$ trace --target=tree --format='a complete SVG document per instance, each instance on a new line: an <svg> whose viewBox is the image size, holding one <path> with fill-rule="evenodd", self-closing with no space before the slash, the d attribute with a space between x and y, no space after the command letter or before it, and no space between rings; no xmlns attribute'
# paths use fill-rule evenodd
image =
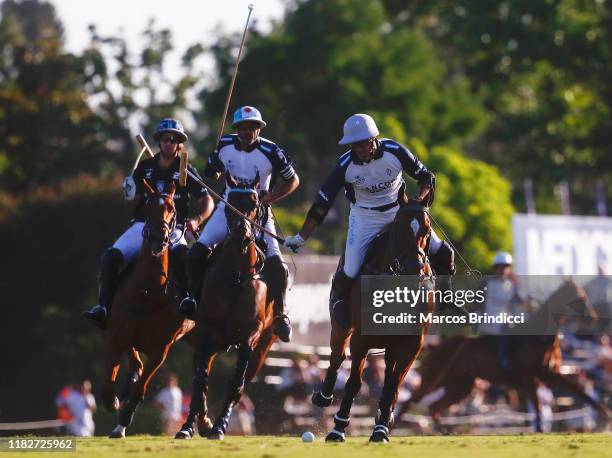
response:
<svg viewBox="0 0 612 458"><path fill-rule="evenodd" d="M610 196L612 185L611 165L612 93L609 83L612 77L611 44L612 7L610 2L591 0L475 2L466 1L398 2L389 0L385 2L408 27L422 28L433 41L452 70L469 78L472 92L479 93L493 121L482 136L467 149L472 155L499 165L519 189L525 175L534 179L540 210L551 210L552 189L560 180L569 178L575 195L575 209L583 213L593 213L594 185L598 178L607 183Z"/></svg>
<svg viewBox="0 0 612 458"><path fill-rule="evenodd" d="M204 51L202 44L193 44L183 54L180 68L171 73L168 68L168 55L173 48L171 32L166 29L157 30L152 19L143 33L148 46L140 52L130 50L124 38L112 36L107 37L99 35L94 25L90 26L91 42L82 57L84 71L84 86L97 117L98 129L114 141L108 143L110 147L110 153L122 161L124 168L131 162L134 142L130 127L137 126L138 131L151 134L160 120L167 117L177 117L187 121L191 120L189 101L192 92L202 80L202 75L197 72L195 64Z"/></svg>
<svg viewBox="0 0 612 458"><path fill-rule="evenodd" d="M476 139L489 121L478 94L473 93L469 80L445 64L431 38L418 27L408 27L388 11L382 1L311 0L307 2L296 2L283 19L269 34L251 34L245 56L241 64L234 97L234 105L251 104L258 106L270 124L262 134L278 140L293 158L306 189L287 202L303 213L326 174L343 150L336 148L344 120L352 113L367 112L376 118L383 135L405 142L431 146L418 148L425 162L439 177L439 190L434 212L449 230L449 234L464 250L467 257L479 267L488 266L493 250L510 246L510 187L493 166L464 158L459 151L462 143ZM231 74L232 55L238 36L220 38L212 48L219 86L201 91L202 109L198 116L208 124L213 123L222 109ZM322 251L340 252L345 234L345 218L341 215L316 234L323 242ZM203 144L210 148L215 138L212 131ZM342 214L347 211L340 197L336 209ZM295 217L280 219L295 227ZM488 231L486 224L492 224L496 231ZM482 193L474 192L482 186Z"/></svg>
<svg viewBox="0 0 612 458"><path fill-rule="evenodd" d="M81 84L82 65L77 57L63 52L63 30L52 5L34 0L17 1L7 0L1 5L2 17L0 24L0 174L3 190L15 191L41 184L56 183L79 172L96 172L100 165L104 139L95 131L92 120L96 117L86 102L86 95Z"/></svg>
<svg viewBox="0 0 612 458"><path fill-rule="evenodd" d="M396 24L389 18L381 1L314 0L306 2L297 2L289 9L283 22L279 24L268 34L251 33L237 80L233 108L243 104L257 105L270 120L270 126L263 134L281 139L288 152L293 155L301 170L313 177L320 177L320 166L331 166L337 155L335 146L340 136L344 120L351 114L363 111L394 119L428 144L458 144L461 140L474 137L485 125L487 119L477 98L471 95L466 79L455 76L451 81L446 78L446 69L428 38L418 30L411 30ZM218 86L201 92L203 109L198 118L215 126L224 103L230 78L232 55L237 41L231 37L222 37L211 47L216 63ZM214 131L205 142L208 150L214 141Z"/></svg>

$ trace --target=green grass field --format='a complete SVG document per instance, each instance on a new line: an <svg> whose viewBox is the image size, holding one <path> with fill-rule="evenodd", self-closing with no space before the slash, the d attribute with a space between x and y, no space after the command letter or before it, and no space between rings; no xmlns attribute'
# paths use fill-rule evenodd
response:
<svg viewBox="0 0 612 458"><path fill-rule="evenodd" d="M124 440L112 440L105 438L77 438L76 452L55 452L45 453L27 452L26 457L45 456L61 456L114 457L142 457L155 458L178 457L244 457L271 458L275 457L358 458L394 457L435 458L474 458L478 457L499 458L594 457L612 456L612 434L561 434L506 436L426 436L392 437L390 444L369 444L366 437L350 437L345 444L326 444L322 437L317 437L314 443L302 443L300 437L276 437L266 436L244 437L228 437L223 441L210 441L198 437L186 442L158 436L130 436ZM6 452L0 454L2 458L12 456L24 457L24 452Z"/></svg>

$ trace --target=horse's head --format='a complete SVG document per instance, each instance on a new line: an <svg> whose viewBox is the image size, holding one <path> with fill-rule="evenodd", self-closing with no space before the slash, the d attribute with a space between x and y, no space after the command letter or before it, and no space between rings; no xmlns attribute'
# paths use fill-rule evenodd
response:
<svg viewBox="0 0 612 458"><path fill-rule="evenodd" d="M413 200L409 200L408 204L404 206L398 211L392 224L390 236L391 264L392 271L397 274L410 275L423 275L426 262L426 251L431 229L431 224L425 208L419 201Z"/></svg>
<svg viewBox="0 0 612 458"><path fill-rule="evenodd" d="M589 320L593 320L597 319L597 314L584 289L574 282L574 280L569 277L563 280L563 284L555 291L551 295L545 302L544 308L565 322L570 317Z"/></svg>
<svg viewBox="0 0 612 458"><path fill-rule="evenodd" d="M228 172L226 175L226 181L229 189L228 196L228 202L251 220L255 220L260 206L258 190L260 179L258 171L255 179L249 183L238 183ZM226 206L225 213L229 230L229 240L237 243L244 252L254 237L253 229L250 222L238 216Z"/></svg>
<svg viewBox="0 0 612 458"><path fill-rule="evenodd" d="M159 257L167 250L170 240L170 236L176 224L176 210L173 199L176 188L174 182L170 186L169 192L165 193L161 193L157 191L145 180L143 180L145 186L150 193L146 203L146 219L143 231L143 241L149 245L152 256Z"/></svg>

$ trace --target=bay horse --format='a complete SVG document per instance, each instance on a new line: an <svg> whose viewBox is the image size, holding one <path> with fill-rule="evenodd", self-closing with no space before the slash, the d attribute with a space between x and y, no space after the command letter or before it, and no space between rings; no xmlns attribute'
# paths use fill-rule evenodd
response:
<svg viewBox="0 0 612 458"><path fill-rule="evenodd" d="M199 299L197 315L199 346L197 350L197 362L193 383L189 414L184 424L174 437L178 439L191 439L194 435L194 425L197 421L198 432L201 436L219 440L224 439L233 407L239 400L245 387L261 368L268 350L276 339L272 327L273 302L268 296L267 286L260 275L266 255L256 244L254 227L248 221L235 215L226 206L225 210L229 233L227 239L213 254L214 258L207 272ZM209 378L214 357L221 351L226 351L231 345L237 348L237 362L221 411L213 424L209 418L207 400ZM259 173L252 183L239 184L227 173L226 178L229 189L228 202L253 221L261 207L258 195Z"/></svg>
<svg viewBox="0 0 612 458"><path fill-rule="evenodd" d="M428 324L421 325L420 332L413 335L361 335L361 300L359 278L353 283L349 296L351 315L351 328L344 329L333 320L330 339L331 353L329 367L322 385L312 396L312 402L319 407L326 407L332 404L334 386L337 379L339 369L346 356L346 348L350 338L351 368L340 407L334 418L335 427L326 437L326 442L345 442L345 431L349 424L352 404L361 387L364 364L369 350L373 348L385 349L385 365L384 382L374 429L369 440L373 442L388 442L393 420L393 410L397 400L398 390L405 376L422 349ZM426 253L432 226L427 211L420 201L409 200L407 205L399 209L394 220L381 235L371 243L360 275L411 275L418 276L423 280L431 278L432 272ZM433 298L429 296L424 312L432 312L434 307Z"/></svg>
<svg viewBox="0 0 612 458"><path fill-rule="evenodd" d="M441 431L445 431L440 421L441 415L449 407L465 398L471 393L477 377L494 383L519 388L533 404L535 409L535 432L542 432L541 412L537 392L538 380L549 386L568 390L593 407L601 414L605 422L608 418L607 409L600 403L585 393L584 389L577 383L560 373L562 358L558 334L559 328L569 319L568 310L564 307L569 307L580 316L596 318L596 314L583 289L570 279L565 279L560 287L555 290L529 321L540 324L547 322L553 326L551 335L536 335L539 330L533 330L533 335L517 335L509 336L513 349L513 371L503 370L500 363L494 336L480 336L476 337L456 336L449 338L431 350L423 361L421 372L422 381L420 387L413 392L410 399L402 405L398 417L410 409L412 404L420 402L423 397L443 387L444 393L441 398L429 405L429 412L437 428ZM527 329L525 334L532 334ZM552 324L550 318L554 318Z"/></svg>
<svg viewBox="0 0 612 458"><path fill-rule="evenodd" d="M195 323L177 313L177 300L169 290L168 259L170 236L176 221L176 211L173 199L176 188L173 182L168 193L157 193L145 179L144 183L150 194L146 203L146 219L143 231L143 243L133 269L126 273L114 297L105 332L106 347L105 356L103 396L104 405L111 410L119 410L118 424L108 437L123 438L126 430L130 425L137 407L143 399L151 380L165 360L172 344L194 328ZM115 393L115 382L120 366L120 358L126 352L128 356L132 373L125 390L121 405ZM142 364L139 355L142 350L147 356L146 364Z"/></svg>

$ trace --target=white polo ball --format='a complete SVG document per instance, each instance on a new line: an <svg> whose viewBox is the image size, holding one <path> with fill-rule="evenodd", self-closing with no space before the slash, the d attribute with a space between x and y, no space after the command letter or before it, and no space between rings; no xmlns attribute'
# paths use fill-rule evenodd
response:
<svg viewBox="0 0 612 458"><path fill-rule="evenodd" d="M308 431L306 432L304 432L301 437L303 442L308 443L310 443L314 441L315 437L313 433Z"/></svg>

